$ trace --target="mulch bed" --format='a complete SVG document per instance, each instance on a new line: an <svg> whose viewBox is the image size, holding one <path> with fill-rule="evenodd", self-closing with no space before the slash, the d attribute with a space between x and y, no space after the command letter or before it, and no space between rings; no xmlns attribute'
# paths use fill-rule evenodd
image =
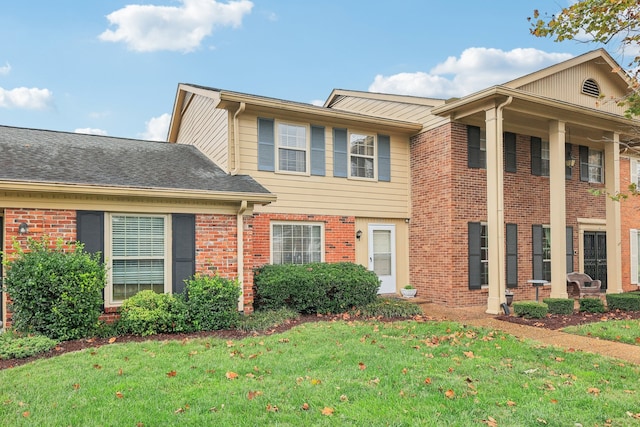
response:
<svg viewBox="0 0 640 427"><path fill-rule="evenodd" d="M129 335L119 336L115 338L95 338L67 341L61 343L50 351L33 356L19 359L0 360L0 370L19 366L38 359L54 357L65 353L117 343L139 342L153 340L165 341L170 340L180 340L212 337L228 340L236 340L251 336L262 335L268 335L283 332L303 323L341 319L343 316L324 316L308 315L284 323L266 331L260 333L232 330L210 331L186 334L161 334L144 337ZM495 316L498 320L553 330L561 329L567 326L578 325L595 322L613 320L625 320L640 319L640 312L630 312L615 311L604 313L587 313L575 312L571 315L548 314L544 319L530 319L509 315ZM377 319L381 320L399 320L397 319Z"/></svg>

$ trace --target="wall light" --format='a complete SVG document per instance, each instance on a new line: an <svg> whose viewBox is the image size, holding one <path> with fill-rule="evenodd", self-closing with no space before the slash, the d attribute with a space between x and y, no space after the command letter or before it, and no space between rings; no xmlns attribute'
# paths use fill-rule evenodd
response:
<svg viewBox="0 0 640 427"><path fill-rule="evenodd" d="M359 229L356 233L356 239L359 240L360 240L362 235L362 231L360 230Z"/></svg>
<svg viewBox="0 0 640 427"><path fill-rule="evenodd" d="M575 166L576 160L571 154L565 161L565 165L570 168L572 168Z"/></svg>
<svg viewBox="0 0 640 427"><path fill-rule="evenodd" d="M23 222L19 224L18 233L21 235L27 234L29 228L27 223Z"/></svg>

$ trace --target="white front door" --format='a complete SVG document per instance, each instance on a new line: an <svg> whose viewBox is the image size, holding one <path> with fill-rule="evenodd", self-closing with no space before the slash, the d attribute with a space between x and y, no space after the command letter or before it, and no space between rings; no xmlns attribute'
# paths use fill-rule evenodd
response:
<svg viewBox="0 0 640 427"><path fill-rule="evenodd" d="M395 241L395 225L378 225L370 224L368 228L368 236L369 246L368 250L369 256L369 269L375 272L381 281L381 284L378 293L383 294L392 293L396 293L396 264Z"/></svg>

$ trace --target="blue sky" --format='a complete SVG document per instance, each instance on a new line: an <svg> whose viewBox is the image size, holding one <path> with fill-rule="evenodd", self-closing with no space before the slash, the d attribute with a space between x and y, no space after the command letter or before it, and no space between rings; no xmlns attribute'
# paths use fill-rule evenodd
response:
<svg viewBox="0 0 640 427"><path fill-rule="evenodd" d="M188 83L302 102L322 103L334 88L407 94L439 98L461 96L582 54L599 46L575 42L558 43L530 36L528 18L535 9L552 13L567 5L567 0L469 0L447 1L423 0L248 0L228 1L200 0L55 0L1 1L0 7L0 125L101 134L123 137L164 140L178 83Z"/></svg>

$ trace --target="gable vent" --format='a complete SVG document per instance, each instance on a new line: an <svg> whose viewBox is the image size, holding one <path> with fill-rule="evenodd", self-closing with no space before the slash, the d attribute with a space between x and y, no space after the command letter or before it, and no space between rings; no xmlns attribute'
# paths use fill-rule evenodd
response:
<svg viewBox="0 0 640 427"><path fill-rule="evenodd" d="M582 93L583 93L590 96L599 97L600 95L600 90L598 85L596 81L592 79L589 79L585 80L582 86Z"/></svg>

